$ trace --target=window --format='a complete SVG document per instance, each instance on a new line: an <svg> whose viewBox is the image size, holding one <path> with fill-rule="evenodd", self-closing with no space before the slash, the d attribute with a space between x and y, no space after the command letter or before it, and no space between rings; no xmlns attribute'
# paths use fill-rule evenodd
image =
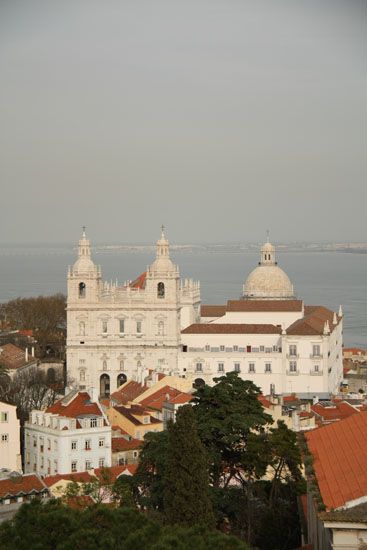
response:
<svg viewBox="0 0 367 550"><path fill-rule="evenodd" d="M77 461L72 461L71 464L71 472L76 472L77 470Z"/></svg>
<svg viewBox="0 0 367 550"><path fill-rule="evenodd" d="M49 460L47 460L47 474L51 474L51 461Z"/></svg>
<svg viewBox="0 0 367 550"><path fill-rule="evenodd" d="M314 372L317 372L318 374L319 370L319 365L314 365Z"/></svg>
<svg viewBox="0 0 367 550"><path fill-rule="evenodd" d="M80 367L84 366L86 362L85 359L79 359L79 367Z"/></svg>
<svg viewBox="0 0 367 550"><path fill-rule="evenodd" d="M90 421L90 427L97 427L97 418L92 418Z"/></svg>
<svg viewBox="0 0 367 550"><path fill-rule="evenodd" d="M9 440L9 435L7 434L1 434L1 442L4 443L8 442Z"/></svg>
<svg viewBox="0 0 367 550"><path fill-rule="evenodd" d="M8 413L6 412L1 412L0 415L0 422L8 422Z"/></svg>
<svg viewBox="0 0 367 550"><path fill-rule="evenodd" d="M84 282L80 282L82 283L79 283L79 298L85 298L86 292L86 286Z"/></svg>
<svg viewBox="0 0 367 550"><path fill-rule="evenodd" d="M51 441L49 438L47 441L47 448L49 452L51 449Z"/></svg>
<svg viewBox="0 0 367 550"><path fill-rule="evenodd" d="M91 450L91 441L89 440L85 440L85 450Z"/></svg>
<svg viewBox="0 0 367 550"><path fill-rule="evenodd" d="M100 458L99 461L99 468L103 468L105 463L105 459L104 458Z"/></svg>
<svg viewBox="0 0 367 550"><path fill-rule="evenodd" d="M218 363L218 372L224 372L224 363Z"/></svg>
<svg viewBox="0 0 367 550"><path fill-rule="evenodd" d="M321 355L320 350L320 345L313 345L313 356L319 356Z"/></svg>
<svg viewBox="0 0 367 550"><path fill-rule="evenodd" d="M125 321L124 319L120 319L119 322L119 331L120 333L124 333L125 331Z"/></svg>
<svg viewBox="0 0 367 550"><path fill-rule="evenodd" d="M202 363L196 363L196 372L202 372Z"/></svg>
<svg viewBox="0 0 367 550"><path fill-rule="evenodd" d="M271 363L265 363L265 372L267 373L271 373Z"/></svg>
<svg viewBox="0 0 367 550"><path fill-rule="evenodd" d="M102 323L102 333L105 334L108 332L108 322L107 320L103 320Z"/></svg>
<svg viewBox="0 0 367 550"><path fill-rule="evenodd" d="M255 363L249 363L249 367L248 371L251 373L254 373L255 371Z"/></svg>
<svg viewBox="0 0 367 550"><path fill-rule="evenodd" d="M79 322L79 335L81 336L85 336L85 322Z"/></svg>
<svg viewBox="0 0 367 550"><path fill-rule="evenodd" d="M295 361L290 361L289 366L290 373L291 372L297 372L297 362Z"/></svg>
<svg viewBox="0 0 367 550"><path fill-rule="evenodd" d="M240 363L235 363L234 366L234 371L239 373L240 371Z"/></svg>
<svg viewBox="0 0 367 550"><path fill-rule="evenodd" d="M246 351L247 353L251 353L251 349L252 349L250 345L247 345L246 347Z"/></svg>
<svg viewBox="0 0 367 550"><path fill-rule="evenodd" d="M83 369L81 370L80 371L80 381L84 382L85 380L85 370Z"/></svg>
<svg viewBox="0 0 367 550"><path fill-rule="evenodd" d="M33 447L37 447L37 440L36 436L33 436Z"/></svg>
<svg viewBox="0 0 367 550"><path fill-rule="evenodd" d="M86 471L91 470L91 461L87 460L86 462L85 460L85 469Z"/></svg>
<svg viewBox="0 0 367 550"><path fill-rule="evenodd" d="M77 450L77 441L75 440L74 439L71 443L71 449L73 450Z"/></svg>
<svg viewBox="0 0 367 550"><path fill-rule="evenodd" d="M104 447L105 441L103 438L100 438L99 441L99 447Z"/></svg>
<svg viewBox="0 0 367 550"><path fill-rule="evenodd" d="M210 352L210 345L205 345L205 351Z"/></svg>
<svg viewBox="0 0 367 550"><path fill-rule="evenodd" d="M159 282L157 286L157 297L161 299L164 299L165 297L165 286L163 282Z"/></svg>
<svg viewBox="0 0 367 550"><path fill-rule="evenodd" d="M296 356L297 354L297 346L295 345L290 345L289 348L289 355L292 356Z"/></svg>
<svg viewBox="0 0 367 550"><path fill-rule="evenodd" d="M225 346L224 345L220 345L220 351L225 351Z"/></svg>
<svg viewBox="0 0 367 550"><path fill-rule="evenodd" d="M238 345L234 345L233 347L233 351L237 352L238 350Z"/></svg>
<svg viewBox="0 0 367 550"><path fill-rule="evenodd" d="M265 347L264 346L260 346L260 352L264 352L265 351Z"/></svg>
<svg viewBox="0 0 367 550"><path fill-rule="evenodd" d="M57 473L58 469L58 461L56 460L54 460L54 473Z"/></svg>
<svg viewBox="0 0 367 550"><path fill-rule="evenodd" d="M141 333L142 331L142 321L137 321L136 324L136 331L137 333Z"/></svg>

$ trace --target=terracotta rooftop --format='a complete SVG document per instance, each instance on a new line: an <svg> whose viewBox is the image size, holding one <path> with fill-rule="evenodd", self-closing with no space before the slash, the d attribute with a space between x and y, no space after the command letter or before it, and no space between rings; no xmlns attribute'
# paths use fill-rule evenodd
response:
<svg viewBox="0 0 367 550"><path fill-rule="evenodd" d="M367 496L367 411L358 414L354 414L348 418L314 430L305 434L309 449L314 458L313 465L324 504L328 510L340 508L353 501Z"/></svg>
<svg viewBox="0 0 367 550"><path fill-rule="evenodd" d="M86 472L78 472L66 474L57 474L44 477L43 481L48 487L52 487L55 484L63 480L72 481L79 483L86 483L91 481L92 477L89 472L85 471Z"/></svg>
<svg viewBox="0 0 367 550"><path fill-rule="evenodd" d="M344 348L343 351L343 353L351 353L357 355L362 354L360 355L364 355L367 354L367 350L366 349L358 348Z"/></svg>
<svg viewBox="0 0 367 550"><path fill-rule="evenodd" d="M88 393L86 392L79 392L68 402L68 395L56 402L46 410L46 412L56 414L70 418L79 418L85 416L103 416L102 412L99 406L96 402L92 402Z"/></svg>
<svg viewBox="0 0 367 550"><path fill-rule="evenodd" d="M47 487L40 477L34 474L25 474L4 479L0 479L0 497L1 499L17 496L27 495L41 493L39 492L47 491Z"/></svg>
<svg viewBox="0 0 367 550"><path fill-rule="evenodd" d="M212 317L214 318L223 316L226 312L226 305L201 305L201 309L200 311L201 317Z"/></svg>
<svg viewBox="0 0 367 550"><path fill-rule="evenodd" d="M146 283L146 272L145 272L140 275L132 282L129 285L132 290L145 289Z"/></svg>
<svg viewBox="0 0 367 550"><path fill-rule="evenodd" d="M324 326L326 321L328 321L331 333L337 325L333 325L334 312L323 306L305 306L304 317L296 321L286 329L288 335L322 335L324 332ZM338 324L342 317L337 316Z"/></svg>
<svg viewBox="0 0 367 550"><path fill-rule="evenodd" d="M264 408L270 408L272 404L264 395L260 394L259 396L258 394L258 399Z"/></svg>
<svg viewBox="0 0 367 550"><path fill-rule="evenodd" d="M193 398L194 397L190 394L185 392L182 392L168 401L173 404L182 404L189 403Z"/></svg>
<svg viewBox="0 0 367 550"><path fill-rule="evenodd" d="M142 406L161 411L162 409L163 403L179 395L182 392L168 385L161 388L154 393L139 402Z"/></svg>
<svg viewBox="0 0 367 550"><path fill-rule="evenodd" d="M193 324L181 331L182 334L281 334L282 330L281 328L271 324L235 324L223 323L217 324L211 323L207 324L203 323L196 323L198 324Z"/></svg>
<svg viewBox="0 0 367 550"><path fill-rule="evenodd" d="M129 440L124 437L113 437L111 441L112 443L112 452L120 452L139 449L138 448L143 444L142 440L135 439L131 439Z"/></svg>
<svg viewBox="0 0 367 550"><path fill-rule="evenodd" d="M302 312L303 303L302 300L229 300L226 307L226 311L239 312L268 312L266 311L275 312Z"/></svg>
<svg viewBox="0 0 367 550"><path fill-rule="evenodd" d="M317 417L321 422L328 423L338 421L360 412L359 410L347 402L345 401L335 401L330 405L324 405L320 402L311 406L311 410L315 413Z"/></svg>
<svg viewBox="0 0 367 550"><path fill-rule="evenodd" d="M126 404L132 401L147 390L147 386L135 381L131 380L124 383L118 390L111 394L111 399L115 402L119 404Z"/></svg>
<svg viewBox="0 0 367 550"><path fill-rule="evenodd" d="M140 425L149 426L149 424L160 423L161 421L156 419L152 416L151 416L149 412L139 405L131 405L131 407L126 407L122 406L115 406L114 409L135 425L140 427ZM149 423L144 423L139 420L136 416L149 416Z"/></svg>
<svg viewBox="0 0 367 550"><path fill-rule="evenodd" d="M15 370L19 368L23 367L28 364L36 363L38 360L30 355L28 361L25 360L25 351L21 348L11 343L7 343L9 344L0 345L0 360L3 365L10 370Z"/></svg>

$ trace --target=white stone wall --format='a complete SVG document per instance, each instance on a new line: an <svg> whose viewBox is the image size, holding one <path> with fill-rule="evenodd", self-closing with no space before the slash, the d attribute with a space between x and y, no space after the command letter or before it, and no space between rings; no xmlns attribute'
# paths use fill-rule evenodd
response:
<svg viewBox="0 0 367 550"><path fill-rule="evenodd" d="M20 439L20 424L16 414L16 406L10 405L6 403L0 402L0 468L6 468L15 471L21 471Z"/></svg>

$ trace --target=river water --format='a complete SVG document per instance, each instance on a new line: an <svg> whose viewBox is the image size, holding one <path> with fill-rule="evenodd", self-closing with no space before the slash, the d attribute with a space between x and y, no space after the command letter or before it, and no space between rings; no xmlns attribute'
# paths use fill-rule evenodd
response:
<svg viewBox="0 0 367 550"><path fill-rule="evenodd" d="M293 283L297 296L303 299L308 306L322 304L336 311L342 303L344 314L344 346L356 346L367 347L367 254L328 252L283 252L278 255L278 263L287 272ZM0 303L19 296L27 297L58 292L66 293L66 281L67 267L75 261L76 252L72 245L47 246L23 245L0 245ZM202 303L221 304L231 298L237 298L241 295L243 281L251 270L256 267L259 260L259 254L254 252L220 252L175 250L171 255L179 266L182 277L191 277L201 282L201 291ZM96 250L93 254L94 261L102 266L103 279L123 281L134 278L144 271L154 258L154 251L145 251Z"/></svg>

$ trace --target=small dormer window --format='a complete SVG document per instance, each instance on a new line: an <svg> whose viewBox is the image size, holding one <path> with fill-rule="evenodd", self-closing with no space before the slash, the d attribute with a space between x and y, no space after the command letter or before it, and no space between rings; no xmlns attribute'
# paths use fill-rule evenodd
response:
<svg viewBox="0 0 367 550"><path fill-rule="evenodd" d="M82 283L79 283L79 298L85 298L86 292L86 284L84 282L80 282Z"/></svg>
<svg viewBox="0 0 367 550"><path fill-rule="evenodd" d="M165 286L163 282L159 282L157 286L157 297L162 299L165 298Z"/></svg>

